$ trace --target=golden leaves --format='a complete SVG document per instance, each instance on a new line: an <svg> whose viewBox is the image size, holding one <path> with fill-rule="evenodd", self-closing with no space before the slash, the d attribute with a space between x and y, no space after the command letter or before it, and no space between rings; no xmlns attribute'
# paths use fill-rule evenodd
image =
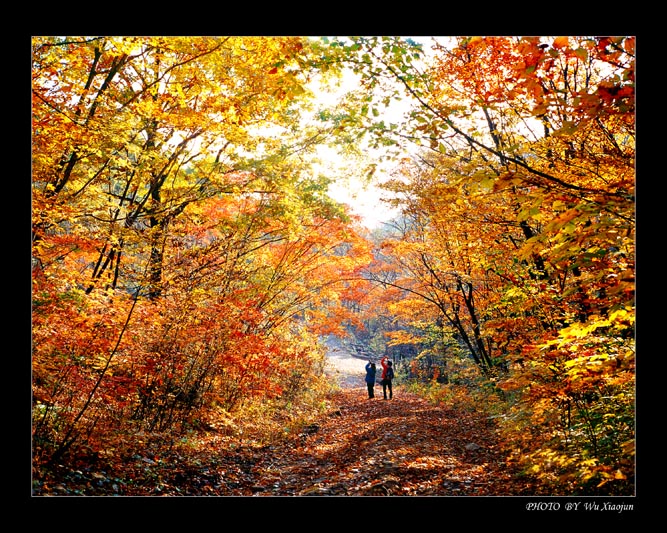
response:
<svg viewBox="0 0 667 533"><path fill-rule="evenodd" d="M561 49L566 48L569 46L569 37L565 36L560 36L562 37L558 37L553 41L552 46L557 49Z"/></svg>

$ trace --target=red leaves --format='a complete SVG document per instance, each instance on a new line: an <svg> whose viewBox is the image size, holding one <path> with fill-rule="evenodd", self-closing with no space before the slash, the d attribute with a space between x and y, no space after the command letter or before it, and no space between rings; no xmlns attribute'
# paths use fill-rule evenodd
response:
<svg viewBox="0 0 667 533"><path fill-rule="evenodd" d="M344 390L331 398L331 410L302 432L279 444L260 447L222 439L216 432L202 432L197 436L198 446L194 448L181 444L168 451L159 439L140 454L122 462L112 455L105 458L105 465L82 465L78 474L63 472L54 477L38 479L41 494L69 494L164 495L268 495L507 495L530 494L528 488L513 479L495 440L492 426L472 413L456 411L433 405L398 388L392 401L366 399L365 388Z"/></svg>

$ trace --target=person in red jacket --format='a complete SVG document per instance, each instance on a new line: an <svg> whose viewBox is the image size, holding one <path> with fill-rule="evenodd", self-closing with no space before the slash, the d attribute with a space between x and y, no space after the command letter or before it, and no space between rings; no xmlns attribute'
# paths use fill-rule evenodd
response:
<svg viewBox="0 0 667 533"><path fill-rule="evenodd" d="M386 355L381 360L381 364L383 369L381 376L381 382L383 390L383 396L386 401L387 399L387 389L389 392L389 399L392 399L393 396L392 381L394 377L393 364Z"/></svg>

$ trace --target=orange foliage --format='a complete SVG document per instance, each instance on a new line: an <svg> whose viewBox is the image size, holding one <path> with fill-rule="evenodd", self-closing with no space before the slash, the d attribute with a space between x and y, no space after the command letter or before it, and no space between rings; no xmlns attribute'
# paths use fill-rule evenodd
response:
<svg viewBox="0 0 667 533"><path fill-rule="evenodd" d="M413 133L432 149L421 154L421 161L406 163L387 187L402 199L405 222L382 248L383 259L393 264L379 266L375 277L403 290L406 304L393 304L394 315L405 324L416 323L415 302L438 313L444 326L440 329L468 353L505 395L509 414L501 428L518 461L536 469L546 482L594 490L626 491L632 476L632 459L619 454L633 438L634 352L632 327L634 314L634 38L524 37L460 37L451 45L437 44L425 85L415 76L410 89L422 103L413 113Z"/></svg>
<svg viewBox="0 0 667 533"><path fill-rule="evenodd" d="M413 65L415 47L392 37L357 38L327 46L298 37L37 37L33 39L33 382L36 461L55 461L79 444L98 451L139 431L168 432L197 425L205 415L236 409L254 398L290 402L322 374L317 334L342 334L349 325L361 328L374 315L391 334L389 344L410 343L443 362L428 378L447 379L463 354L473 361L481 380L466 369L457 403L473 396L473 382L503 398L505 411L498 421L511 458L547 483L585 492L624 493L632 486L634 422L634 65L634 37L569 37L461 37L435 47L424 74ZM377 87L393 75L418 103L397 137L421 141L423 152L401 165L386 188L398 196L403 215L373 251L302 158L323 132L297 128L313 65L328 69L350 59L364 89ZM396 125L364 122L371 116L383 119L371 96L330 127L345 145L359 130L389 145Z"/></svg>
<svg viewBox="0 0 667 533"><path fill-rule="evenodd" d="M326 182L311 177L307 167L290 152L301 143L306 150L311 142L292 127L298 115L292 106L309 95L300 67L314 52L303 38L78 37L64 38L36 37L33 42L33 347L34 436L38 461L55 459L84 443L97 451L138 430L170 432L195 425L205 413L233 410L254 399L279 398L288 403L301 395L322 376L322 356L313 332L330 330L347 316L343 301L358 298L358 270L367 258L366 244L344 220L344 212L326 196ZM281 127L280 137L263 131ZM264 150L271 155L260 161L255 157Z"/></svg>

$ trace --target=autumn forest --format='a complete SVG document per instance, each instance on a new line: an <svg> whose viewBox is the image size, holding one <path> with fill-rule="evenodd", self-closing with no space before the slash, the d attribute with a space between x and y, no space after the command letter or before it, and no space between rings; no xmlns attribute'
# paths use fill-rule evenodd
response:
<svg viewBox="0 0 667 533"><path fill-rule="evenodd" d="M635 37L451 37L447 38L251 36L137 37L32 37L31 246L32 495L154 495L155 478L129 470L135 460L181 470L171 490L182 494L202 456L237 458L266 446L292 446L338 407L338 386L327 372L326 339L337 338L378 359L386 354L395 363L395 397L390 406L399 415L402 398L448 411L452 420L482 420L513 480L547 495L635 495ZM370 228L350 206L329 194L333 184L378 186L394 216ZM367 402L361 358L358 403ZM364 408L380 417L383 402ZM166 458L179 456L190 471ZM445 445L448 428L434 442ZM452 495L446 481L438 495ZM345 405L354 412L354 394Z"/></svg>

